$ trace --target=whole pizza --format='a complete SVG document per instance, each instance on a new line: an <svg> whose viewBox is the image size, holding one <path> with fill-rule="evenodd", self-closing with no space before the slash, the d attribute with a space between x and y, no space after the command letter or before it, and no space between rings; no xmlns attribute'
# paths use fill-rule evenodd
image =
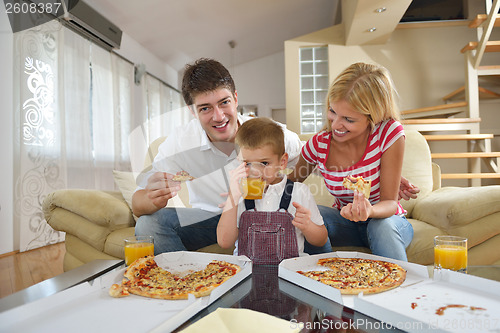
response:
<svg viewBox="0 0 500 333"><path fill-rule="evenodd" d="M239 272L242 269L237 265L223 261L214 260L207 265L204 269L192 272L183 276L176 275L158 266L153 256L150 256L138 259L128 266L124 273L124 278L121 284L113 284L109 290L109 294L114 297L123 297L132 294L146 297L171 300L183 299L187 299L189 294L193 294L196 297L201 297L209 295L211 291Z"/></svg>
<svg viewBox="0 0 500 333"><path fill-rule="evenodd" d="M398 287L405 281L406 275L406 270L394 263L377 260L358 258L324 258L318 260L317 264L326 268L326 270L306 271L298 271L298 273L340 290L341 294L351 295L360 293L369 294L377 293L389 290Z"/></svg>

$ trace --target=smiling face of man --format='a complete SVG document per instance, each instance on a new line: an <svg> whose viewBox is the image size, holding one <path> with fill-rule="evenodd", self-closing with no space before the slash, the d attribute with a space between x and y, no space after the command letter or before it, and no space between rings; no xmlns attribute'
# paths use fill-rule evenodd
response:
<svg viewBox="0 0 500 333"><path fill-rule="evenodd" d="M237 99L237 92L233 95L227 88L220 88L213 91L197 94L194 98L193 110L199 120L202 127L205 131L211 142L217 145L217 143L229 142L233 143L238 127L237 108L238 104Z"/></svg>

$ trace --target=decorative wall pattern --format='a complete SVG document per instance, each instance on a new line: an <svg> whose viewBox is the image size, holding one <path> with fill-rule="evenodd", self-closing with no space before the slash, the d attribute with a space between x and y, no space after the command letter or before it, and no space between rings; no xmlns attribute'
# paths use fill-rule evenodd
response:
<svg viewBox="0 0 500 333"><path fill-rule="evenodd" d="M19 90L16 95L18 99L16 114L16 132L20 134L15 141L16 162L15 171L16 175L15 194L15 224L19 227L20 241L20 250L24 251L64 240L63 234L54 230L46 223L41 209L41 205L46 195L56 189L65 187L65 177L61 173L60 160L56 157L60 155L60 144L58 147L55 133L60 126L60 118L56 113L57 109L56 96L57 51L56 44L60 27L57 23L52 22L29 31L17 33L16 55L19 62L18 67L25 70L17 76Z"/></svg>

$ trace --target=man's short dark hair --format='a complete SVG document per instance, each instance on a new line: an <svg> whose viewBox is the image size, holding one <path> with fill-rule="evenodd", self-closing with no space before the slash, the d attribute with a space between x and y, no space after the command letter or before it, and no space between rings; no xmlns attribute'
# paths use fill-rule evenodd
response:
<svg viewBox="0 0 500 333"><path fill-rule="evenodd" d="M235 97L235 84L228 70L219 62L213 59L201 58L192 63L185 66L185 70L182 82L182 94L185 102L188 106L193 104L195 96L201 93L211 92L221 88L227 88Z"/></svg>

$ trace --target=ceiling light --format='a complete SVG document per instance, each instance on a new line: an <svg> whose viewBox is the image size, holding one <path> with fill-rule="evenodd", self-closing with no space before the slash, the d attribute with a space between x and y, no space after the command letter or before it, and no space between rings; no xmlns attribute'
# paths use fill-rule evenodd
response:
<svg viewBox="0 0 500 333"><path fill-rule="evenodd" d="M367 30L369 32L374 32L378 29L375 27L373 27Z"/></svg>
<svg viewBox="0 0 500 333"><path fill-rule="evenodd" d="M378 8L374 11L377 13L381 13L386 11L386 7L381 7L379 8Z"/></svg>

